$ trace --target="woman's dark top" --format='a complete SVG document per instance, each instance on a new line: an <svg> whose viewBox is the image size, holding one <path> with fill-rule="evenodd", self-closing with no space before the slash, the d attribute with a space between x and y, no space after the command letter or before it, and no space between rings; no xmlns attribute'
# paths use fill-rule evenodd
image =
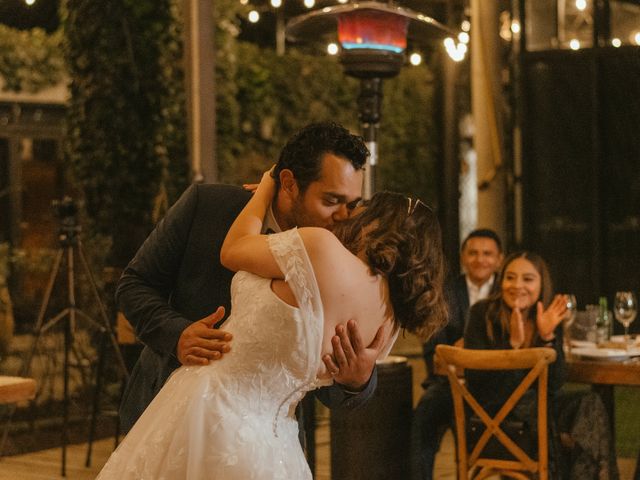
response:
<svg viewBox="0 0 640 480"><path fill-rule="evenodd" d="M466 369L465 376L469 390L486 410L493 416L509 397L528 372L527 370L485 371ZM471 309L464 337L464 347L471 349L511 349L509 332L502 330L498 317L493 319L494 340L490 339L487 332L485 317L491 300L484 300L475 304ZM562 346L562 330L560 324L555 331L555 337L551 342L546 342L541 339L536 330L531 347L540 347L547 346L554 349L557 355L555 362L550 365L548 382L549 402L552 405L558 391L564 383L566 367ZM522 420L528 418L531 412L531 407L535 406L535 390L537 386L537 381L519 403L514 416L519 417L527 410L526 416Z"/></svg>

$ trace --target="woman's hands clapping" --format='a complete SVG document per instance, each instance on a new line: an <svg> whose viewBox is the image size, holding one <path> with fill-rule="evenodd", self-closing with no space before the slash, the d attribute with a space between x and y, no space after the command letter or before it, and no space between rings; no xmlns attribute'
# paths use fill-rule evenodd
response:
<svg viewBox="0 0 640 480"><path fill-rule="evenodd" d="M565 295L556 295L547 309L545 310L541 301L537 302L537 326L539 335L543 341L550 341L554 336L554 331L557 326L563 319L567 312L567 299Z"/></svg>
<svg viewBox="0 0 640 480"><path fill-rule="evenodd" d="M524 321L521 309L525 306L523 305L519 305L520 302L516 302L516 304L512 310L510 318L510 342L511 346L515 349L520 348L524 344L525 340L525 332Z"/></svg>

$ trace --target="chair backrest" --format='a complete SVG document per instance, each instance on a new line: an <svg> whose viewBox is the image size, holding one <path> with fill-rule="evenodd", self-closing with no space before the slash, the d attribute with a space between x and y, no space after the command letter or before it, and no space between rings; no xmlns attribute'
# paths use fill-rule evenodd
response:
<svg viewBox="0 0 640 480"><path fill-rule="evenodd" d="M436 355L445 367L453 395L456 426L458 466L458 479L474 478L481 479L497 473L514 478L525 479L535 472L540 480L548 479L547 403L548 365L556 360L556 352L550 348L534 348L515 350L478 350L466 349L445 345L437 345ZM463 369L482 370L530 370L494 416L490 416L466 387L464 379L460 373ZM538 435L538 460L532 458L511 438L505 433L502 423L518 402L537 379L538 383L537 411ZM479 417L485 429L471 452L468 451L465 403L478 418ZM493 437L509 452L513 459L493 458L483 452L487 444Z"/></svg>

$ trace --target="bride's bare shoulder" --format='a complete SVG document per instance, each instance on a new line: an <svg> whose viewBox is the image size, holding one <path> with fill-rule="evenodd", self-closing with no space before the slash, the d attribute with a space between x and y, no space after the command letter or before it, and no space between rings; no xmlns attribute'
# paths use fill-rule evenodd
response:
<svg viewBox="0 0 640 480"><path fill-rule="evenodd" d="M306 227L298 229L308 254L316 270L323 266L329 268L339 265L349 266L353 262L358 262L357 257L347 250L333 233L323 228L315 227Z"/></svg>
<svg viewBox="0 0 640 480"><path fill-rule="evenodd" d="M310 253L315 251L327 253L327 248L330 252L337 253L333 250L342 250L348 252L333 233L324 228L316 227L305 227L297 229L304 243L306 248Z"/></svg>

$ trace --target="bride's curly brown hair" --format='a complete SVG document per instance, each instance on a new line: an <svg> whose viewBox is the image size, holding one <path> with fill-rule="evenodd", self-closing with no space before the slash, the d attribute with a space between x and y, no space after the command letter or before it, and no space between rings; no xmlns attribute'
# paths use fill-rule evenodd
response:
<svg viewBox="0 0 640 480"><path fill-rule="evenodd" d="M391 192L378 192L368 201L364 211L335 226L333 231L347 249L356 254L362 249L372 272L386 276L389 287L395 325L426 339L441 328L447 320L447 308L443 293L444 272L445 268L439 222L431 209L418 200L412 200L400 194Z"/></svg>

